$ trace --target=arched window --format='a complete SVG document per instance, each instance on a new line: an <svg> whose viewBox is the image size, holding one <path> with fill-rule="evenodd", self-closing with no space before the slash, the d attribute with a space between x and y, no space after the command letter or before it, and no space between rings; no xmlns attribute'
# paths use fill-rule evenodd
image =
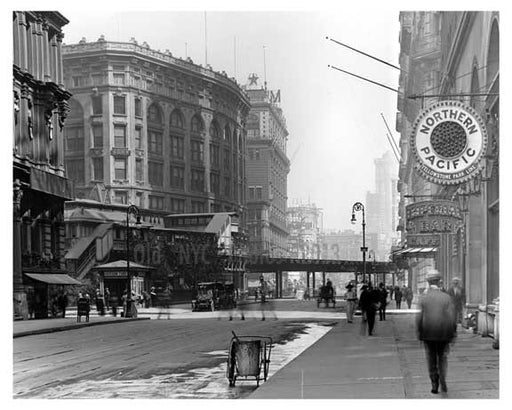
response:
<svg viewBox="0 0 512 410"><path fill-rule="evenodd" d="M218 139L219 137L219 128L217 122L214 120L213 120L210 125L209 133L211 138L214 139Z"/></svg>
<svg viewBox="0 0 512 410"><path fill-rule="evenodd" d="M492 25L489 43L487 58L487 69L486 82L489 86L491 84L499 70L499 29L497 20L494 21Z"/></svg>
<svg viewBox="0 0 512 410"><path fill-rule="evenodd" d="M174 128L184 129L184 120L183 115L179 109L175 109L171 114L170 119L170 126Z"/></svg>
<svg viewBox="0 0 512 410"><path fill-rule="evenodd" d="M196 115L193 116L191 120L191 132L198 133L199 133L203 132L204 128L204 125L202 120L200 116L196 114Z"/></svg>
<svg viewBox="0 0 512 410"><path fill-rule="evenodd" d="M224 129L224 138L228 145L231 144L231 131L228 125L226 125Z"/></svg>
<svg viewBox="0 0 512 410"><path fill-rule="evenodd" d="M150 122L160 124L162 123L162 115L161 111L159 107L156 103L153 103L148 109L148 113L147 118L149 123Z"/></svg>

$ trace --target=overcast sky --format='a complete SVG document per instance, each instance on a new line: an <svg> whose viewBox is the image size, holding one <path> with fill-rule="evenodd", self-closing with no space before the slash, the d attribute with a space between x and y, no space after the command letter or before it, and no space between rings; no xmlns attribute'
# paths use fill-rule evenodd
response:
<svg viewBox="0 0 512 410"><path fill-rule="evenodd" d="M287 120L289 134L288 155L291 160L291 171L288 178L289 205L296 199L313 202L324 209L324 227L335 229L349 228L352 204L357 201L365 201L366 191L375 191L373 159L383 155L390 147L386 137L386 129L380 114L384 113L397 141L398 136L394 129L396 110L396 93L328 68L330 64L397 88L399 71L326 40L328 36L397 65L399 49L398 37L399 33L398 10L335 10L328 11L244 11L234 12L213 10L206 13L208 63L217 71L225 70L230 77L235 75L235 37L236 41L236 79L241 84L246 84L249 73L257 73L261 80L264 76L264 45L266 60L266 73L268 88L281 91L281 106ZM65 44L75 44L84 36L88 41L96 41L102 33L109 41L128 41L132 36L140 43L146 41L152 49L169 50L174 56L185 57L187 52L194 62L205 65L205 12L150 11L136 12L98 12L94 9L86 11L61 7L60 11L71 21L64 28Z"/></svg>

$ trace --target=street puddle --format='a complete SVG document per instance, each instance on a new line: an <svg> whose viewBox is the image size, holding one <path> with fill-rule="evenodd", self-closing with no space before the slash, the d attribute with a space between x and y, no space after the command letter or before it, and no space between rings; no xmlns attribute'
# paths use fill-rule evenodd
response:
<svg viewBox="0 0 512 410"><path fill-rule="evenodd" d="M134 399L228 399L241 398L246 396L256 389L256 380L236 380L236 387L229 387L226 375L226 361L213 368L198 368L182 373L153 376L149 378L130 380L118 380L111 378L100 380L83 380L73 384L65 384L54 387L49 387L39 394L36 398L71 399L104 399L111 398ZM274 344L271 353L268 378L270 377L300 354L333 328L327 324L307 323L301 333L296 334L294 339L280 344ZM227 358L228 350L207 352L202 354Z"/></svg>

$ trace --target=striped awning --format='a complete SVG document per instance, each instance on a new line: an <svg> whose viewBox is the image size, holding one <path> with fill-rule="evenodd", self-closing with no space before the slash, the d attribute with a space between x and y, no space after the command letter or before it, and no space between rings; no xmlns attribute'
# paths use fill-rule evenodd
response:
<svg viewBox="0 0 512 410"><path fill-rule="evenodd" d="M393 253L393 255L406 255L404 256L413 255L422 255L426 256L429 254L437 253L438 249L437 247L417 247L415 248L405 248L400 250Z"/></svg>
<svg viewBox="0 0 512 410"><path fill-rule="evenodd" d="M37 281L38 281L50 284L65 285L82 285L82 283L66 274L44 273L23 273L28 277Z"/></svg>

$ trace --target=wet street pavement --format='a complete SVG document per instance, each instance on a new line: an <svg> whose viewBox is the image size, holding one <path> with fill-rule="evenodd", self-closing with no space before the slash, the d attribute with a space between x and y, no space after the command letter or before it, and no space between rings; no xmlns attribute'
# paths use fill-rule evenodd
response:
<svg viewBox="0 0 512 410"><path fill-rule="evenodd" d="M263 321L249 318L244 321L237 319L230 321L223 317L214 319L180 320L149 320L97 326L18 338L14 340L14 376L13 390L15 398L139 398L238 398L248 396L256 387L255 380L237 381L236 387L229 389L226 374L227 351L233 330L239 335L253 335L270 336L274 339L269 375L273 374L330 330L333 323L326 321L267 320Z"/></svg>

